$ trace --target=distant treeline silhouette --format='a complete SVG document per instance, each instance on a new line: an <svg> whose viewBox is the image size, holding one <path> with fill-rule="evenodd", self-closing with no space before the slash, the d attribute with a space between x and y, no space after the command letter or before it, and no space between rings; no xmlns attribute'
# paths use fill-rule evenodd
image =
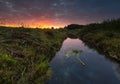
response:
<svg viewBox="0 0 120 84"><path fill-rule="evenodd" d="M94 30L94 28L107 29L107 28L112 29L110 28L114 29L112 28L116 29L120 29L120 18L118 19L112 19L106 20L100 23L94 23L86 25L72 24L69 25L64 27L64 28L69 29L74 29L87 28L91 28L89 29L93 28Z"/></svg>

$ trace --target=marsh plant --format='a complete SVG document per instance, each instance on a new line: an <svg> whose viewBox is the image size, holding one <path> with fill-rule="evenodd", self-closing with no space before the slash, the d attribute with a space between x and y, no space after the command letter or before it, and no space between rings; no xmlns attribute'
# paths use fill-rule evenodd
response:
<svg viewBox="0 0 120 84"><path fill-rule="evenodd" d="M82 52L82 50L77 50L73 49L69 51L68 51L65 56L67 57L65 58L71 58L69 57L74 56L74 58L78 60L80 63L80 64L85 65L85 63L81 60L80 55Z"/></svg>

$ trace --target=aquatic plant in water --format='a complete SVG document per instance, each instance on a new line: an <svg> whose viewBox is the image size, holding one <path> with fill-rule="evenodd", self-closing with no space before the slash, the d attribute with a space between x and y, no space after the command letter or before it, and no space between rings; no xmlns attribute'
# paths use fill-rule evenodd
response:
<svg viewBox="0 0 120 84"><path fill-rule="evenodd" d="M65 56L68 58L70 58L72 53L71 49L70 51L67 52Z"/></svg>
<svg viewBox="0 0 120 84"><path fill-rule="evenodd" d="M72 55L73 53L75 57L82 65L85 65L85 63L80 59L79 54L83 51L79 50L73 50L75 49L68 51L65 56L68 58L70 58Z"/></svg>

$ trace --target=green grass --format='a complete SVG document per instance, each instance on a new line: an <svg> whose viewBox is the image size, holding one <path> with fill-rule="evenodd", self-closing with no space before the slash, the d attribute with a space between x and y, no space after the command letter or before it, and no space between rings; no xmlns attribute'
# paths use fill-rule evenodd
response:
<svg viewBox="0 0 120 84"><path fill-rule="evenodd" d="M44 84L46 80L50 78L51 74L52 73L50 68L49 65L50 60L54 57L55 53L58 51L61 46L62 42L66 37L66 33L65 30L61 29L57 30L44 29L46 30L39 29L35 29L17 28L10 28L0 27L0 84L39 84Z"/></svg>
<svg viewBox="0 0 120 84"><path fill-rule="evenodd" d="M117 34L117 37L110 37L106 35L111 33L111 31L102 31L104 32L101 31L90 34L89 35L90 32L89 30L89 33L86 34L82 36L82 38L85 42L89 42L86 44L90 45L94 45L95 48L103 52L108 56L117 60L120 61L120 33ZM113 32L114 35L116 32Z"/></svg>

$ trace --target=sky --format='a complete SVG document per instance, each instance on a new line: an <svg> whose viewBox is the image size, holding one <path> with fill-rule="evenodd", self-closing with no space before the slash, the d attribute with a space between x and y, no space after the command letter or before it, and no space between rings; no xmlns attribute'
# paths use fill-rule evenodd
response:
<svg viewBox="0 0 120 84"><path fill-rule="evenodd" d="M113 19L120 18L120 0L0 0L0 25L13 26L20 26L39 27L64 27L65 25L72 24L79 24L83 25L91 23L100 22L107 19Z"/></svg>

